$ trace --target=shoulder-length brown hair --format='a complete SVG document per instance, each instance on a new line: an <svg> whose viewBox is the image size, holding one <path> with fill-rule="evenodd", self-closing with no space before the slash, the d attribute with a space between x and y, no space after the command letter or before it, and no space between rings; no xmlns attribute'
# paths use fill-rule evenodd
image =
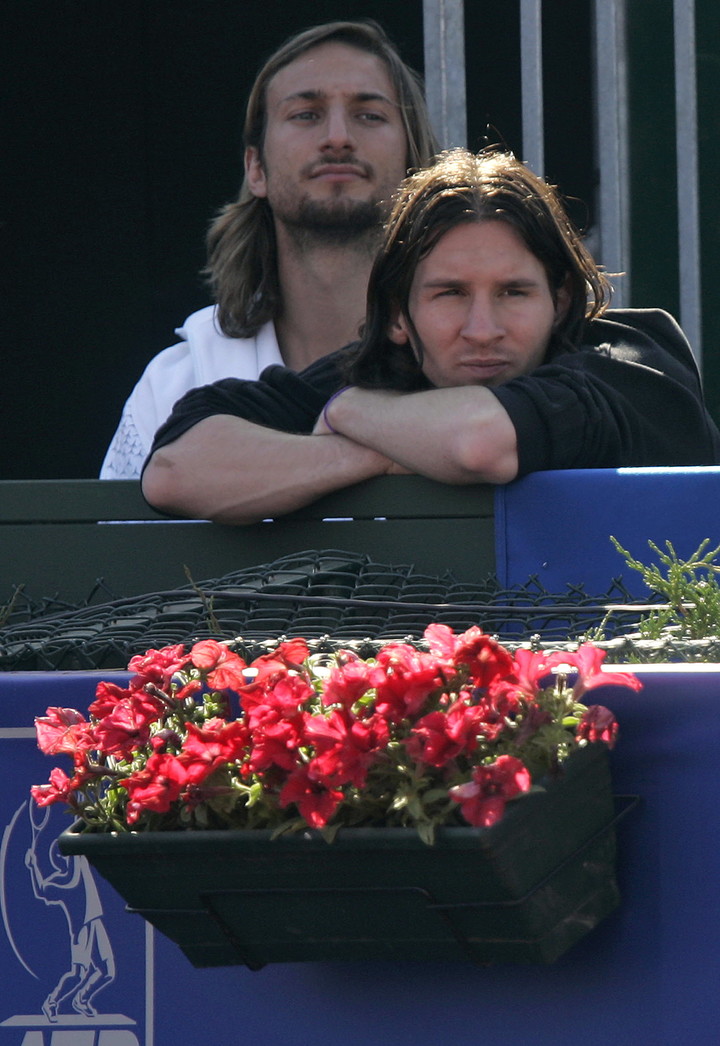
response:
<svg viewBox="0 0 720 1046"><path fill-rule="evenodd" d="M254 197L244 181L238 199L223 208L211 225L207 236L208 262L205 270L218 307L218 321L223 332L229 336L246 337L254 335L263 324L277 315L280 306L275 235L271 209L265 199ZM259 72L248 101L244 129L244 147L257 147L261 158L267 119L266 95L269 83L280 70L306 52L322 44L338 42L375 55L385 63L397 95L407 141L407 170L426 165L437 150L419 76L404 63L382 28L372 20L355 22L337 21L314 27L292 37L275 52Z"/></svg>
<svg viewBox="0 0 720 1046"><path fill-rule="evenodd" d="M607 278L600 270L568 216L558 191L509 153L492 147L475 155L461 148L442 153L433 165L408 177L401 185L385 227L385 236L371 272L368 288L366 320L360 342L350 364L349 382L369 387L420 389L428 385L410 345L397 345L387 337L391 324L400 312L413 329L408 307L411 287L418 263L427 256L443 235L462 222L505 221L517 231L532 254L543 264L553 296L564 286L569 291L569 307L554 331L550 352L577 348L585 320L598 316L609 304L611 288Z"/></svg>

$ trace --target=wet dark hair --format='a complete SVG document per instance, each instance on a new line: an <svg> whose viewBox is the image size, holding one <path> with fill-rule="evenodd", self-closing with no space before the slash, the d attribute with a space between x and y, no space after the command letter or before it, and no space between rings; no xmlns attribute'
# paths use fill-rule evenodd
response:
<svg viewBox="0 0 720 1046"><path fill-rule="evenodd" d="M509 153L492 147L476 155L459 148L441 154L433 165L409 176L401 185L385 227L384 240L374 263L368 286L366 319L360 342L349 364L348 383L377 388L417 389L429 387L410 344L397 345L388 338L389 327L400 312L413 331L408 308L410 292L418 264L448 231L461 224L488 221L506 222L516 230L529 250L543 265L553 297L566 287L570 304L554 331L548 354L577 349L585 321L601 314L609 303L611 288L568 216L558 191Z"/></svg>

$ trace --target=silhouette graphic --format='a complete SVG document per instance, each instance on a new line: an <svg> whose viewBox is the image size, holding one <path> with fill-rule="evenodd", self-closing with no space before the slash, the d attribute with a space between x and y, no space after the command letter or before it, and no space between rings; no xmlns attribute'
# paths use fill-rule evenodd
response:
<svg viewBox="0 0 720 1046"><path fill-rule="evenodd" d="M55 838L45 852L43 830L47 822L47 810L40 819L34 803L29 808L32 830L32 843L25 856L25 863L30 872L34 895L48 905L59 906L67 921L70 940L70 965L42 1004L42 1010L49 1021L55 1022L65 1002L75 1013L88 1017L97 1016L97 1011L92 1003L93 998L115 979L115 965L113 951L102 919L103 909L89 865L85 857L65 857L60 852ZM46 871L40 867L44 850Z"/></svg>

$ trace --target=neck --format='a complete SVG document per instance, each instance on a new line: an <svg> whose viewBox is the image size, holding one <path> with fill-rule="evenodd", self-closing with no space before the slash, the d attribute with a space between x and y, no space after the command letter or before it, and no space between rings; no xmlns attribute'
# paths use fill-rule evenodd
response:
<svg viewBox="0 0 720 1046"><path fill-rule="evenodd" d="M321 357L357 339L359 327L365 317L367 284L377 244L377 235L365 237L340 245L299 245L293 242L278 229L278 270L283 310L274 322L282 357L287 367L299 371Z"/></svg>

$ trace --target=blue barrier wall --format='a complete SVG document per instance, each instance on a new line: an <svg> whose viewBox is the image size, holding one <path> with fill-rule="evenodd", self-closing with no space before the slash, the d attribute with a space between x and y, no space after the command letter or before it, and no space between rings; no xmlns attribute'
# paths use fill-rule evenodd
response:
<svg viewBox="0 0 720 1046"><path fill-rule="evenodd" d="M612 535L643 564L657 559L648 547L648 538L664 549L666 540L671 541L680 557L688 558L706 537L713 548L720 545L720 467L700 468L632 468L612 470L573 470L535 473L495 491L496 569L502 586L523 585L534 574L548 592L564 592L567 585L583 584L588 595L607 593L613 578L620 576L631 593L641 600L649 595L638 572L626 569L624 558L614 549L608 537Z"/></svg>
<svg viewBox="0 0 720 1046"><path fill-rule="evenodd" d="M622 907L554 965L483 968L469 964L389 963L277 965L253 973L241 967L195 971L176 947L127 912L113 890L55 855L51 844L66 820L57 809L47 821L28 802L29 785L45 781L54 762L37 751L31 721L51 704L86 708L103 673L0 674L0 879L2 910L0 933L0 1046L245 1046L250 1042L281 1046L429 1046L453 1040L475 1046L492 1042L544 1046L582 1042L584 1046L716 1046L720 1021L720 999L717 992L717 941L720 937L720 854L716 792L720 682L719 666L656 666L642 671L645 687L639 694L613 687L593 695L614 709L621 723L621 738L612 758L615 791L643 797L619 828ZM84 999L77 975L84 963L96 979L91 1012L78 1012L73 1003Z"/></svg>

